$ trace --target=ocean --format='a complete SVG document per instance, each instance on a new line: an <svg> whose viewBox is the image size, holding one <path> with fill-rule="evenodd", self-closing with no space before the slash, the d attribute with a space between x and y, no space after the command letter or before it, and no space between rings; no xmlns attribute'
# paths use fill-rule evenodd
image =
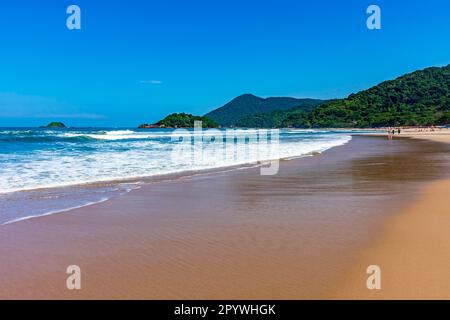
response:
<svg viewBox="0 0 450 320"><path fill-rule="evenodd" d="M144 183L151 183L154 177L161 179L183 175L198 174L208 170L224 170L239 166L254 165L269 160L309 156L346 143L351 140L351 131L337 131L286 129L271 132L266 130L193 130L110 128L85 128L63 129L29 128L0 128L0 225L17 222L36 217L68 211L72 209L98 203L129 192Z"/></svg>

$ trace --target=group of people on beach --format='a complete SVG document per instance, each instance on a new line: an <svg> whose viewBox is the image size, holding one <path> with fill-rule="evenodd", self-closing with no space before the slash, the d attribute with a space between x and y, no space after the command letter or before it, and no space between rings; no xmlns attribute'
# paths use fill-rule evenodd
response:
<svg viewBox="0 0 450 320"><path fill-rule="evenodd" d="M385 128L389 140L392 140L395 134L401 134L402 132L410 134L420 133L424 132L428 132L432 133L436 131L446 130L447 126L410 126L406 127L391 127Z"/></svg>
<svg viewBox="0 0 450 320"><path fill-rule="evenodd" d="M401 129L399 128L393 128L389 127L388 129L387 127L387 135L389 140L392 140L394 135L397 133L397 134L401 134Z"/></svg>

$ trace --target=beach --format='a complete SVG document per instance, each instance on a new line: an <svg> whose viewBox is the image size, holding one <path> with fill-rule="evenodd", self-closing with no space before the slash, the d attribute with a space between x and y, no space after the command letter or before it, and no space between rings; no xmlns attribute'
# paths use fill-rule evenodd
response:
<svg viewBox="0 0 450 320"><path fill-rule="evenodd" d="M450 180L444 178L439 181L432 183L425 187L416 201L412 201L409 205L387 221L381 230L379 238L363 254L332 293L329 297L337 299L347 298L352 299L450 299L450 279L448 275L450 264L450 200L448 196L450 192ZM445 144L450 144L450 131L445 129L429 131L410 129L403 132L399 137L439 142ZM382 277L382 290L368 290L363 280L368 277L364 268L373 264L380 266Z"/></svg>
<svg viewBox="0 0 450 320"><path fill-rule="evenodd" d="M0 300L92 300L156 300L148 310L154 318L213 318L217 315L283 318L291 310L299 312L307 304L320 311L315 301L325 301L340 309L336 300L450 300L450 42L450 1L242 1L77 1L35 1L25 6L22 2L5 0L0 15L3 24L0 87Z"/></svg>
<svg viewBox="0 0 450 320"><path fill-rule="evenodd" d="M313 156L281 162L279 174L272 176L261 176L258 168L246 168L192 175L148 184L108 201L70 211L0 226L0 274L0 299L230 299L413 298L450 297L449 278L444 275L449 265L450 222L446 195L450 184L447 180L450 163L450 145L425 139L400 138L389 141L384 137L354 136L350 142ZM366 289L366 267L373 264L380 265L382 272L382 290L376 292ZM82 273L82 290L66 289L66 267L78 264Z"/></svg>

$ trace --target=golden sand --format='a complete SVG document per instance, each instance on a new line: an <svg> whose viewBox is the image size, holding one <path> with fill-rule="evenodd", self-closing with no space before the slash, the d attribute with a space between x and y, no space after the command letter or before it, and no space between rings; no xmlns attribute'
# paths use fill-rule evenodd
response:
<svg viewBox="0 0 450 320"><path fill-rule="evenodd" d="M423 139L435 141L439 142L450 143L450 128L437 128L435 129L409 129L403 130L403 132L399 135L401 136L414 138L419 139Z"/></svg>

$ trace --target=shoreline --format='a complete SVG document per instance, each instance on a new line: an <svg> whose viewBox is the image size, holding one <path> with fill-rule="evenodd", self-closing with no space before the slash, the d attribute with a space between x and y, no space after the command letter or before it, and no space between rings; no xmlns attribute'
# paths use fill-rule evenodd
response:
<svg viewBox="0 0 450 320"><path fill-rule="evenodd" d="M265 166L274 161L281 161L304 158L320 154L334 147L348 143L351 138L343 135L342 139L337 139L321 147L317 146L314 151L300 150L294 155L281 154L276 159L269 158L258 161L245 159L231 163L215 164L194 169L181 168L177 170L170 170L166 173L153 174L120 178L108 178L76 183L64 183L40 187L31 187L23 189L7 191L0 193L0 210L3 200L5 204L3 208L4 214L0 220L0 226L38 217L66 212L71 210L100 203L125 194L135 189L146 185L168 181L187 179L195 176L220 174L227 172ZM35 200L44 198L62 199L61 201L55 200L49 204ZM13 202L22 203L22 207L11 205L9 208L7 203L13 204ZM71 195L70 203L67 200L67 194ZM29 211L26 217L21 213ZM38 205L33 203L33 198Z"/></svg>
<svg viewBox="0 0 450 320"><path fill-rule="evenodd" d="M450 192L450 180L447 176L438 181L430 183L422 189L418 198L387 220L379 232L379 236L361 255L358 260L339 284L335 287L327 298L336 299L436 299L450 299L450 279L448 275L450 264L450 200L448 196ZM401 138L406 138L450 144L450 134L437 132L412 132L400 135ZM366 268L371 265L378 265L381 270L381 290L368 290L366 286L366 280L369 276L366 272Z"/></svg>
<svg viewBox="0 0 450 320"><path fill-rule="evenodd" d="M23 192L45 190L74 187L90 187L101 186L109 184L134 183L143 180L155 180L159 181L169 177L175 177L196 174L199 172L212 172L219 171L223 169L231 169L235 167L240 167L262 163L263 164L276 160L282 160L292 158L300 158L315 153L320 153L330 148L344 144L349 141L329 141L331 145L322 146L318 149L299 153L293 155L289 154L280 154L276 156L260 157L252 159L245 155L247 157L235 162L225 163L220 163L220 159L214 159L213 164L209 164L197 167L193 166L188 166L180 168L168 168L170 169L154 172L146 172L138 174L112 175L100 178L96 177L88 179L72 180L61 182L53 182L29 186L16 186L0 189L0 195L18 192ZM134 133L128 128L122 128L124 130L117 130L121 128L110 128L116 130L108 132L103 131L92 133L94 132L81 133L83 132L70 133L70 136L64 136L68 139L90 136L108 135L117 131L116 137L113 136L108 139L98 138L93 139L93 141L112 142L120 142L124 140L141 140L153 142L150 138L171 137L172 131L167 131L167 134L150 136L146 135L132 136L125 134L119 137L120 133L125 132ZM232 129L235 131L246 131L243 133L261 130L259 129ZM310 133L315 133L319 134L321 130L306 130ZM297 133L305 133L305 130L298 130ZM351 133L346 133L346 136L351 137ZM105 128L88 128L94 130ZM279 146L285 146L280 142ZM155 133L162 133L159 130ZM341 132L344 136L345 131ZM139 131L135 133L144 133ZM184 133L179 136L184 136ZM247 137L243 134L242 137ZM23 140L23 137L18 138ZM211 150L204 150L206 152ZM284 142L281 138L281 142Z"/></svg>

